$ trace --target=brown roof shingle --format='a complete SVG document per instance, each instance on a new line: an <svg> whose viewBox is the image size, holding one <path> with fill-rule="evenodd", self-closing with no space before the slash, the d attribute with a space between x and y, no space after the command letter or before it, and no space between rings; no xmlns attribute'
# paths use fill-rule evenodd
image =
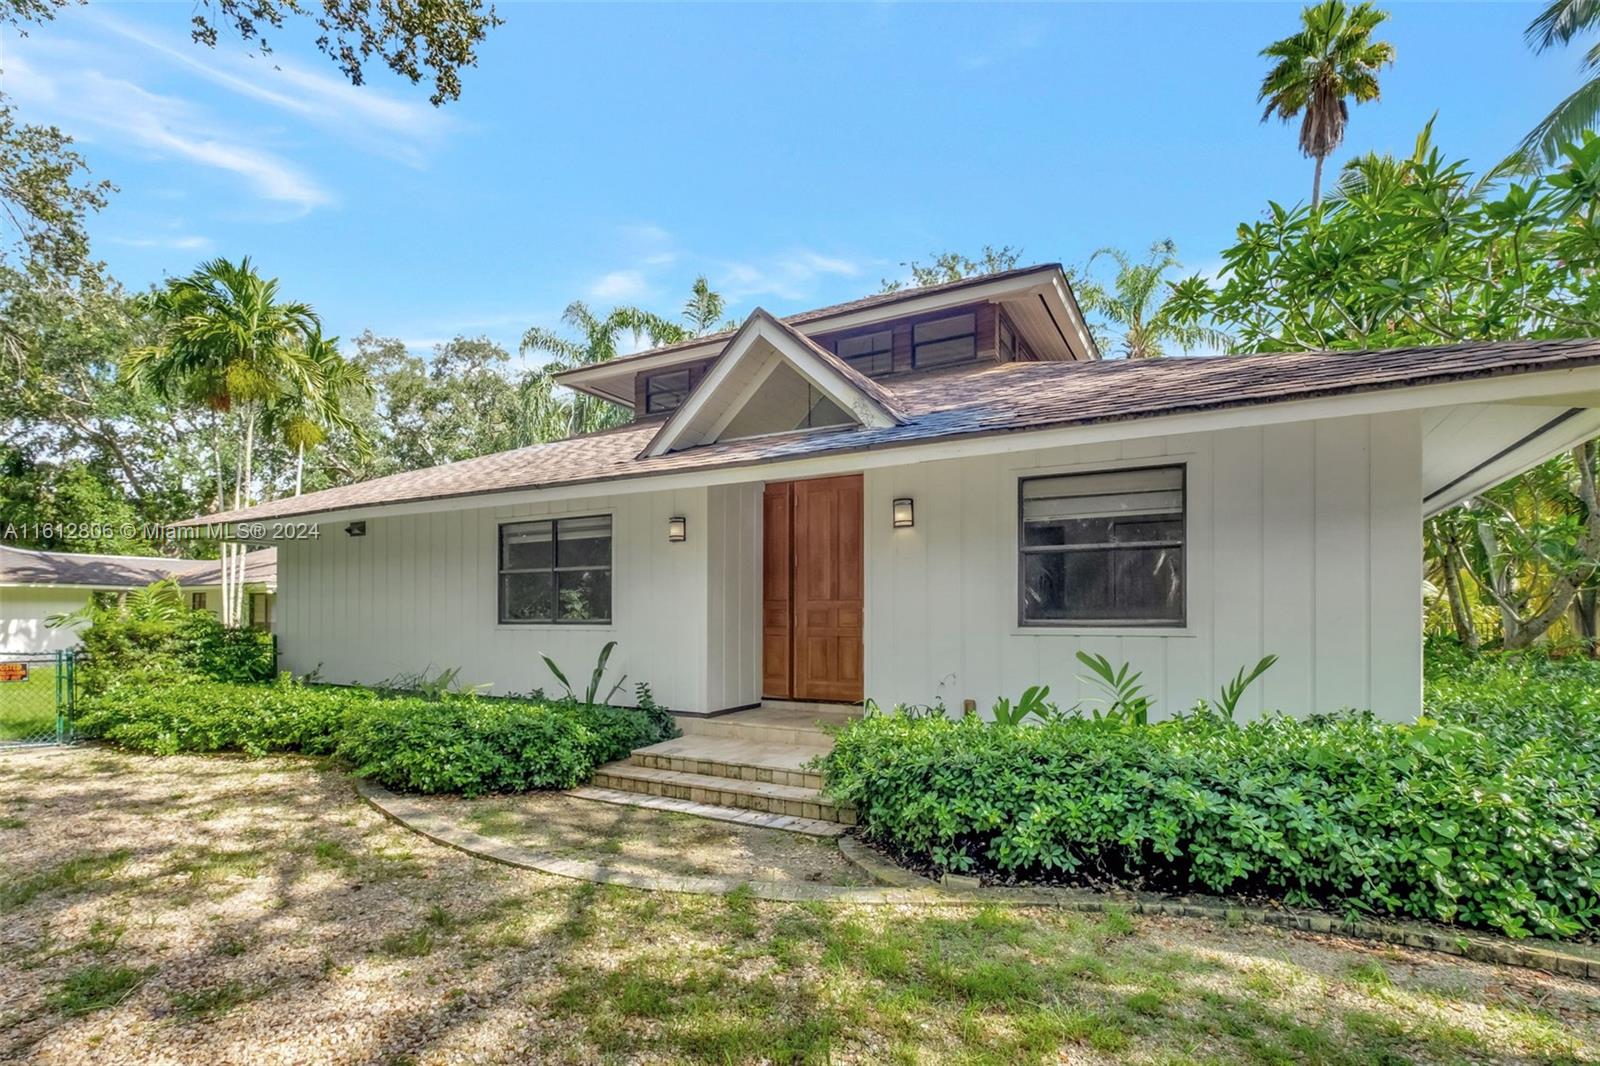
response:
<svg viewBox="0 0 1600 1066"><path fill-rule="evenodd" d="M903 424L880 428L844 427L720 442L650 459L639 454L660 426L652 421L266 503L245 511L197 519L192 522L271 518L588 482L765 463L821 454L927 443L939 439L1121 421L1600 364L1600 339L1476 343L1356 352L1321 352L1140 361L980 364L878 380L904 414Z"/></svg>
<svg viewBox="0 0 1600 1066"><path fill-rule="evenodd" d="M183 586L220 584L220 562L213 560L189 560L169 558L40 551L0 544L0 584L118 588L137 588L168 577L176 577ZM276 548L250 552L246 556L245 576L247 583L276 586Z"/></svg>

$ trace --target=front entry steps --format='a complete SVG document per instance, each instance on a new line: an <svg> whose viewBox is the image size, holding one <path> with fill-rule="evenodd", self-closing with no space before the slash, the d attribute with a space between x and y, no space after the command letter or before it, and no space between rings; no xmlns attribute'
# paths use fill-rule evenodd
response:
<svg viewBox="0 0 1600 1066"><path fill-rule="evenodd" d="M824 836L837 836L856 821L854 809L831 801L821 793L821 776L805 764L832 749L832 738L814 725L817 719L840 721L850 713L845 709L787 705L712 717L679 716L677 722L685 735L634 751L628 758L599 767L590 785L569 792L581 798L689 813L718 820Z"/></svg>

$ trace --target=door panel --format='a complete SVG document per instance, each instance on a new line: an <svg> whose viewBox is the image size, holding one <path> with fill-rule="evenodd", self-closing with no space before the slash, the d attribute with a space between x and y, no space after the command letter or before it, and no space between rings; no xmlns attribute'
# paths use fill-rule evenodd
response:
<svg viewBox="0 0 1600 1066"><path fill-rule="evenodd" d="M792 554L792 485L786 482L765 485L763 508L763 694L768 697L788 699L793 697L792 679L793 639L791 589Z"/></svg>
<svg viewBox="0 0 1600 1066"><path fill-rule="evenodd" d="M794 633L791 689L795 698L855 702L863 698L863 483L860 475L792 482L791 499L794 570L791 587Z"/></svg>

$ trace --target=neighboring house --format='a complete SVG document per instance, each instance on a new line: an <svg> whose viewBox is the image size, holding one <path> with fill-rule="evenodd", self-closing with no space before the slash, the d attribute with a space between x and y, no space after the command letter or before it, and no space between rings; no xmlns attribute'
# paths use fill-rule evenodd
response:
<svg viewBox="0 0 1600 1066"><path fill-rule="evenodd" d="M167 558L37 551L0 545L0 654L49 652L74 646L80 641L78 628L49 628L45 623L49 616L77 611L95 594L118 596L169 577L178 579L188 605L219 613L221 602L220 564L215 561L176 560ZM276 550L252 552L246 555L245 585L249 598L249 623L269 629L276 595Z"/></svg>
<svg viewBox="0 0 1600 1066"><path fill-rule="evenodd" d="M1509 342L1373 351L1101 362L1061 268L1048 265L883 295L780 319L758 309L736 330L565 372L561 384L633 409L634 420L621 428L281 500L201 521L250 520L262 537L312 524L316 539L278 540L285 602L275 625L285 666L346 682L459 666L462 680L507 693L554 685L538 653L549 653L571 678L585 678L605 642L618 641L611 676L649 684L665 706L709 713L775 700L943 703L954 713L1043 682L1064 705L1092 694L1073 655L1081 649L1133 664L1165 715L1183 710L1268 652L1281 658L1245 702L1298 714L1358 706L1401 720L1420 710L1422 519L1600 432L1600 340Z"/></svg>

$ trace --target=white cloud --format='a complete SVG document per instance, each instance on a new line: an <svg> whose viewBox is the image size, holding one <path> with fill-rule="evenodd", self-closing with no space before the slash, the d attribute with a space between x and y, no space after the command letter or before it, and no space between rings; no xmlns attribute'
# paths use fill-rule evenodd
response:
<svg viewBox="0 0 1600 1066"><path fill-rule="evenodd" d="M112 243L128 247L196 251L209 249L213 243L211 239L200 235L176 235L172 236L123 237L114 236L109 239Z"/></svg>
<svg viewBox="0 0 1600 1066"><path fill-rule="evenodd" d="M640 270L625 269L606 273L589 286L587 293L590 299L616 301L636 301L650 294L653 288Z"/></svg>
<svg viewBox="0 0 1600 1066"><path fill-rule="evenodd" d="M805 300L814 293L818 282L828 277L857 277L863 272L861 265L849 259L823 254L807 248L784 253L768 263L737 261L717 265L710 272L712 284L733 302L761 296L773 296L788 300Z"/></svg>
<svg viewBox="0 0 1600 1066"><path fill-rule="evenodd" d="M5 60L7 91L73 132L92 130L98 139L121 142L163 158L176 159L235 174L250 184L261 197L306 210L329 203L332 197L304 170L273 152L236 139L235 131L210 121L209 117L186 101L148 91L130 81L109 76L96 69L82 69L57 77L42 73L13 52Z"/></svg>
<svg viewBox="0 0 1600 1066"><path fill-rule="evenodd" d="M356 87L345 80L316 73L275 55L268 57L250 56L228 51L200 52L190 41L169 39L100 12L96 24L110 33L133 42L212 83L358 141L375 150L418 166L426 161L425 148L446 131L452 120L428 104L393 97L370 85Z"/></svg>

